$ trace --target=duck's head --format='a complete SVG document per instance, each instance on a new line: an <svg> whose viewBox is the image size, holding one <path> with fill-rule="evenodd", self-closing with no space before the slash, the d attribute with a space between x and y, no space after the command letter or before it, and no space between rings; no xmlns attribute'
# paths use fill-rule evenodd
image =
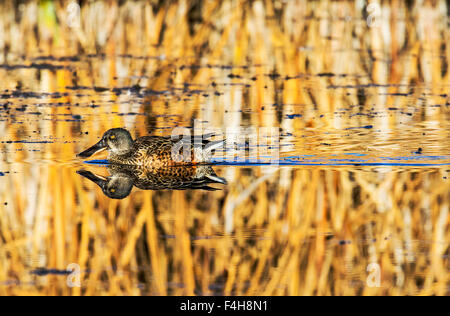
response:
<svg viewBox="0 0 450 316"><path fill-rule="evenodd" d="M106 196L113 199L122 199L126 197L130 194L133 187L133 179L124 173L117 173L113 174L109 177L103 177L95 174L89 171L84 170L80 170L76 172L82 176L90 180L98 185Z"/></svg>
<svg viewBox="0 0 450 316"><path fill-rule="evenodd" d="M101 140L96 144L76 156L83 158L87 158L95 154L104 150L109 150L112 154L117 155L122 155L127 153L132 150L133 144L133 140L130 134L126 129L120 128L115 128L109 130L105 132Z"/></svg>

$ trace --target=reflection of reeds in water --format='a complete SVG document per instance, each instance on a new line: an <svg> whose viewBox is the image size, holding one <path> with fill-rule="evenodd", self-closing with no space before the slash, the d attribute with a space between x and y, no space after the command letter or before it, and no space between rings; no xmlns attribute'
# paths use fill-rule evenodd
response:
<svg viewBox="0 0 450 316"><path fill-rule="evenodd" d="M131 198L120 201L107 199L96 188L79 177L71 163L75 153L95 141L106 129L124 125L139 135L169 133L168 127L189 125L194 117L214 127L281 126L284 132L300 135L300 131L328 130L369 124L391 133L378 134L387 151L414 144L397 144L403 125L422 124L434 133L433 150L449 153L448 97L450 52L445 0L406 7L402 0L383 6L380 27L367 28L364 6L359 8L353 2L309 1L180 1L161 4L127 1L121 7L114 1L89 3L81 8L81 28L69 28L65 2L30 2L16 6L11 0L0 3L0 73L5 91L59 92L62 96L9 98L0 102L13 102L1 111L0 126L5 132L1 139L2 171L12 171L0 179L0 215L0 294L243 294L293 295L304 294L449 294L449 186L444 169L374 172L343 169L282 169L271 175L262 168L226 168L216 171L230 182L227 192L134 192ZM37 267L64 269L72 261L82 266L82 288L69 288L62 276L37 277L28 272ZM367 264L374 262L381 265L381 288L367 287ZM101 88L128 87L135 85L154 91L141 98L131 93L103 93ZM50 140L50 144L3 143L5 140ZM356 115L370 111L389 114L388 107L399 109L391 115ZM292 137L297 147L307 147L306 139ZM47 64L49 69L36 70L31 64ZM348 111L351 115L333 115L352 104ZM331 142L324 133L320 142ZM287 119L293 113L303 117Z"/></svg>

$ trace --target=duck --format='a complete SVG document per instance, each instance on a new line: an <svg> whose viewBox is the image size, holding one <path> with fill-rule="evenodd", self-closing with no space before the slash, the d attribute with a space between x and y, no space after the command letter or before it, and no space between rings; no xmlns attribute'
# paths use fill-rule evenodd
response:
<svg viewBox="0 0 450 316"><path fill-rule="evenodd" d="M112 164L107 166L108 171L110 175L107 177L101 176L89 171L82 169L77 171L78 174L90 180L99 186L102 190L104 195L112 199L123 199L130 195L134 186L142 190L181 190L194 189L210 191L221 190L208 185L216 183L227 185L227 181L223 178L218 176L210 165L181 165L165 168L147 167L139 165L124 165Z"/></svg>
<svg viewBox="0 0 450 316"><path fill-rule="evenodd" d="M212 151L224 146L225 140L211 141L206 140L214 134L208 134L189 137L178 135L173 137L169 136L147 136L139 137L134 141L129 131L123 128L114 128L106 131L99 142L77 155L79 158L88 158L104 150L108 150L108 162L114 164L140 166L155 168L160 168L177 165L190 165L200 163L209 163L211 157Z"/></svg>

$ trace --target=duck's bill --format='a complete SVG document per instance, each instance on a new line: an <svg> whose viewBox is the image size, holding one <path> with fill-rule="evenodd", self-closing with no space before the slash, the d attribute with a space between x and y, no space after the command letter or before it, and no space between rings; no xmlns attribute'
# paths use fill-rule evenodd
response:
<svg viewBox="0 0 450 316"><path fill-rule="evenodd" d="M107 178L93 174L92 172L84 170L78 170L77 173L78 174L90 180L95 183L100 187L103 188L104 184L107 182Z"/></svg>
<svg viewBox="0 0 450 316"><path fill-rule="evenodd" d="M80 153L76 156L83 158L87 158L108 148L107 147L105 140L101 140L101 141L81 153Z"/></svg>

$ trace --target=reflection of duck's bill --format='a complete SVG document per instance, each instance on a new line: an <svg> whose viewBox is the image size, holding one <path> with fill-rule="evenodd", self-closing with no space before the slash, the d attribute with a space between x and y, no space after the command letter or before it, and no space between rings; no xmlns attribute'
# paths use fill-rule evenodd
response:
<svg viewBox="0 0 450 316"><path fill-rule="evenodd" d="M83 158L87 158L106 149L107 149L107 145L105 141L102 138L102 140L98 142L98 143L79 154L76 156Z"/></svg>
<svg viewBox="0 0 450 316"><path fill-rule="evenodd" d="M218 183L226 185L228 184L225 178L220 177L216 175L210 174L211 175L206 175L206 177L215 183Z"/></svg>
<svg viewBox="0 0 450 316"><path fill-rule="evenodd" d="M96 175L89 171L83 170L78 170L77 173L78 174L90 180L95 183L100 187L103 188L104 185L107 181L108 180L104 177Z"/></svg>

